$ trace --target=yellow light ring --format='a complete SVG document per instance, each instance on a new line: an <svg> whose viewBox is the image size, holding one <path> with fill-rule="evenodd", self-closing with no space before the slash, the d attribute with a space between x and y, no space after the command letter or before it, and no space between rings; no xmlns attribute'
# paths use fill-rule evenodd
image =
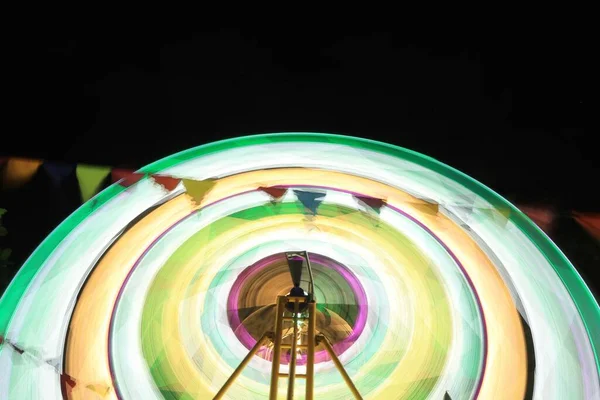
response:
<svg viewBox="0 0 600 400"><path fill-rule="evenodd" d="M470 238L458 228L448 233L449 228L456 226L453 222L440 216L433 217L421 211L415 206L424 203L422 201L383 185L366 179L353 177L342 174L315 170L295 169L282 169L247 173L253 175L259 175L261 177L237 175L220 180L214 190L207 197L204 204L216 201L218 196L222 197L232 193L226 189L239 192L252 187L246 183L258 181L266 185L280 184L284 182L301 185L306 184L318 184L331 185L335 182L340 186L356 180L353 189L357 187L364 193L368 195L382 195L388 198L388 202L392 205L400 207L410 212L412 208L413 216L418 216L425 225L434 229L457 255L462 253L460 248ZM471 252L466 251L464 256L459 256L459 258L467 259L475 254L477 260L483 258L488 265L494 270L485 256L477 246L472 245ZM504 295L508 304L512 306L512 302L506 290ZM493 337L495 330L488 327L488 331ZM469 264L464 263L466 269ZM483 280L488 280L484 275ZM496 362L500 361L495 357ZM496 274L496 279L500 278ZM519 324L516 325L518 331Z"/></svg>

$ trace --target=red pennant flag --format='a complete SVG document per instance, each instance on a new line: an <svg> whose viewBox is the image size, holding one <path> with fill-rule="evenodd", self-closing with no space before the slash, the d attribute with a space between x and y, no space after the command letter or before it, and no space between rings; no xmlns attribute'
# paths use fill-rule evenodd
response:
<svg viewBox="0 0 600 400"><path fill-rule="evenodd" d="M288 189L287 188L273 187L259 187L258 190L265 192L275 200L279 200L286 194Z"/></svg>
<svg viewBox="0 0 600 400"><path fill-rule="evenodd" d="M177 179L169 176L159 175L152 175L152 178L159 184L164 187L167 191L171 191L175 189L181 180L182 179Z"/></svg>
<svg viewBox="0 0 600 400"><path fill-rule="evenodd" d="M371 196L356 195L355 198L360 202L374 210L377 213L379 213L381 209L386 203L387 202L383 199L370 197Z"/></svg>
<svg viewBox="0 0 600 400"><path fill-rule="evenodd" d="M118 182L121 186L125 187L129 187L136 183L143 178L145 174L134 172L132 170L122 169L112 169L111 174L111 179L113 183Z"/></svg>
<svg viewBox="0 0 600 400"><path fill-rule="evenodd" d="M549 208L542 207L522 206L517 207L524 213L540 228L547 233L551 230L553 223L555 219L555 214L553 210Z"/></svg>
<svg viewBox="0 0 600 400"><path fill-rule="evenodd" d="M574 212L573 215L575 220L592 236L597 240L600 241L600 213L584 213Z"/></svg>
<svg viewBox="0 0 600 400"><path fill-rule="evenodd" d="M72 392L72 390L76 385L76 381L69 375L64 373L60 375L60 382L63 389L63 393L65 393L70 396Z"/></svg>

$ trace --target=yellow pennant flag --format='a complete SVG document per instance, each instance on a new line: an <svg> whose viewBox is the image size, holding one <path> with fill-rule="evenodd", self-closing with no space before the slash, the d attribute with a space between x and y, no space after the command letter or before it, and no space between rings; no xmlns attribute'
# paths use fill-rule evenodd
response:
<svg viewBox="0 0 600 400"><path fill-rule="evenodd" d="M107 397L108 394L111 388L108 386L104 384L96 384L94 385L87 385L86 388L96 393L102 397L103 398Z"/></svg>
<svg viewBox="0 0 600 400"><path fill-rule="evenodd" d="M510 208L506 207L500 207L498 208L478 208L478 210L492 220L498 225L502 227L506 226L511 216L511 212Z"/></svg>
<svg viewBox="0 0 600 400"><path fill-rule="evenodd" d="M202 201L208 192L215 186L216 180L214 179L208 179L200 181L188 179L182 179L183 183L187 193L197 205L200 205Z"/></svg>
<svg viewBox="0 0 600 400"><path fill-rule="evenodd" d="M22 186L31 180L43 162L44 161L40 160L17 158L9 158L3 170L2 179L2 189L13 189Z"/></svg>
<svg viewBox="0 0 600 400"><path fill-rule="evenodd" d="M79 164L76 168L76 173L80 188L80 192L84 203L93 197L99 190L102 183L110 173L111 169L110 167L94 166L83 164Z"/></svg>

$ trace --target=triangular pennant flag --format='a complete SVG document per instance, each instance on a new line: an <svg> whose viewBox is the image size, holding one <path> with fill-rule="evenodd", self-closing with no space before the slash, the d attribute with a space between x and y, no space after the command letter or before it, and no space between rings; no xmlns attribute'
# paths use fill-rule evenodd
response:
<svg viewBox="0 0 600 400"><path fill-rule="evenodd" d="M64 179L70 175L75 169L75 165L73 164L64 163L48 162L44 162L43 166L50 176L52 180L55 185L60 185Z"/></svg>
<svg viewBox="0 0 600 400"><path fill-rule="evenodd" d="M175 189L181 180L170 176L160 175L151 175L155 182L156 182L165 188L169 192Z"/></svg>
<svg viewBox="0 0 600 400"><path fill-rule="evenodd" d="M319 206L323 200L325 195L324 193L318 192L309 191L293 190L299 200L304 206L308 210L314 215L316 215L316 211Z"/></svg>
<svg viewBox="0 0 600 400"><path fill-rule="evenodd" d="M489 215L494 221L496 223L501 226L506 226L507 223L511 214L510 208L506 207L499 207L494 209L488 208L482 209L480 208L479 210L489 214Z"/></svg>
<svg viewBox="0 0 600 400"><path fill-rule="evenodd" d="M437 215L439 211L439 204L433 201L423 200L421 201L423 202L418 202L412 203L415 208L421 212L425 214L432 215Z"/></svg>
<svg viewBox="0 0 600 400"><path fill-rule="evenodd" d="M82 199L84 203L94 196L98 192L103 181L110 174L110 167L93 166L84 164L79 164L76 168L76 172L79 183Z"/></svg>
<svg viewBox="0 0 600 400"><path fill-rule="evenodd" d="M506 206L503 206L496 209L496 210L500 215L503 222L508 221L512 213L511 208Z"/></svg>
<svg viewBox="0 0 600 400"><path fill-rule="evenodd" d="M61 358L59 357L57 357L53 359L45 360L46 363L51 366L56 370L58 371L59 367L59 366L61 363Z"/></svg>
<svg viewBox="0 0 600 400"><path fill-rule="evenodd" d="M484 216L498 225L502 227L506 226L510 216L510 209L501 207L501 208L477 207L473 209L476 211L475 215L480 217Z"/></svg>
<svg viewBox="0 0 600 400"><path fill-rule="evenodd" d="M381 209L386 203L385 199L376 198L368 196L360 195L359 195L352 196L359 201L359 202L368 207L374 211L378 214L379 214Z"/></svg>
<svg viewBox="0 0 600 400"><path fill-rule="evenodd" d="M197 205L200 205L202 201L208 192L215 186L216 180L214 179L208 179L199 181L195 180L187 179L182 179L183 183L186 189L187 193Z"/></svg>
<svg viewBox="0 0 600 400"><path fill-rule="evenodd" d="M2 172L2 189L14 189L22 186L31 180L39 168L43 161L39 160L16 158L9 158Z"/></svg>
<svg viewBox="0 0 600 400"><path fill-rule="evenodd" d="M539 227L544 231L548 233L550 230L555 219L555 214L553 210L549 208L545 207L519 206L517 207L525 214Z"/></svg>
<svg viewBox="0 0 600 400"><path fill-rule="evenodd" d="M600 213L584 213L574 212L573 214L574 218L580 225L583 228L592 236L597 240L600 241Z"/></svg>
<svg viewBox="0 0 600 400"><path fill-rule="evenodd" d="M136 172L126 169L114 168L111 172L111 179L112 183L118 183L122 186L127 188L131 186L141 180L146 174Z"/></svg>
<svg viewBox="0 0 600 400"><path fill-rule="evenodd" d="M107 396L111 388L111 387L104 384L89 384L91 385L86 385L86 388L96 393L102 397L103 398Z"/></svg>
<svg viewBox="0 0 600 400"><path fill-rule="evenodd" d="M71 394L73 389L76 385L76 381L69 375L64 373L60 375L60 383L63 389L63 393L65 393L70 397Z"/></svg>
<svg viewBox="0 0 600 400"><path fill-rule="evenodd" d="M257 190L267 193L274 200L281 200L282 197L286 194L288 189L287 188L277 187L264 187L260 186Z"/></svg>
<svg viewBox="0 0 600 400"><path fill-rule="evenodd" d="M24 354L25 350L8 340L5 340L7 344L13 348L17 353L21 355Z"/></svg>

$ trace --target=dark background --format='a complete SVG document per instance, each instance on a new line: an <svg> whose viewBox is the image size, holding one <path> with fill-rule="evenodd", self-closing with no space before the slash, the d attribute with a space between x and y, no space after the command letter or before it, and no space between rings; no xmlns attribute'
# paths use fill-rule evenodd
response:
<svg viewBox="0 0 600 400"><path fill-rule="evenodd" d="M596 141L598 100L591 88L597 72L589 33L569 27L509 37L504 33L487 36L475 31L460 39L442 32L430 38L407 39L406 34L353 29L333 33L310 29L225 30L199 33L170 28L127 28L115 25L73 28L55 25L12 43L9 52L11 118L17 122L1 136L0 155L32 157L50 160L136 168L178 151L223 138L259 133L289 131L331 132L382 140L427 154L467 173L515 203L553 208L560 216L550 234L580 271L596 294L599 286L600 246L568 216L571 211L600 211L597 183L600 166ZM13 193L0 193L0 206L9 210L4 219L15 266L2 272L2 291L16 269L48 233L78 206L76 181L72 175L60 191L53 188L38 175L29 187Z"/></svg>

